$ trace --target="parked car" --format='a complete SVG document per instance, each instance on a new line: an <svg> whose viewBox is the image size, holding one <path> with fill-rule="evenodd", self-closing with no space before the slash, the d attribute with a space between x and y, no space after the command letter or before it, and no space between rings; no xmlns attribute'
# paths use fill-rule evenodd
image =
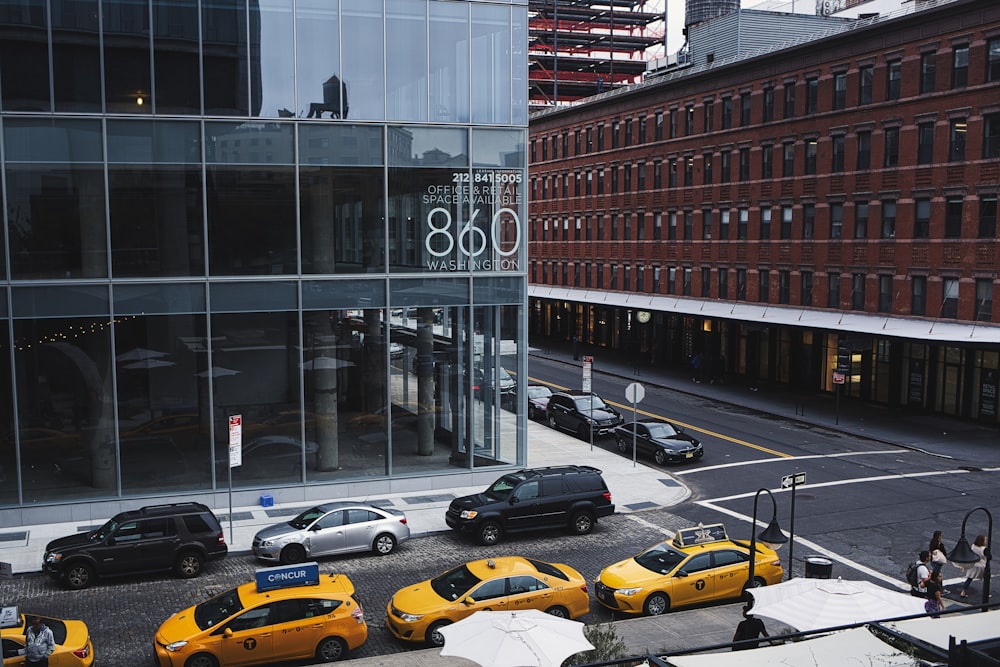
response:
<svg viewBox="0 0 1000 667"><path fill-rule="evenodd" d="M624 424L616 428L614 433L619 452L630 456L633 450L633 436L637 456L651 456L657 464L662 465L668 462L678 462L699 459L703 456L703 446L697 439L687 433L679 426L663 420L651 419L641 419L637 421Z"/></svg>
<svg viewBox="0 0 1000 667"><path fill-rule="evenodd" d="M614 511L611 495L599 469L588 466L567 465L521 470L509 473L501 477L482 493L458 498L452 501L446 513L446 524L455 531L474 534L483 545L497 544L505 532L551 528L569 528L574 534L585 534L591 532L598 518L611 515Z"/></svg>
<svg viewBox="0 0 1000 667"><path fill-rule="evenodd" d="M97 530L62 537L48 543L43 556L43 571L71 589L82 589L92 584L98 578L171 570L184 579L200 575L204 561L225 557L228 550L220 523L207 505L192 502L150 506L117 514Z"/></svg>
<svg viewBox="0 0 1000 667"><path fill-rule="evenodd" d="M658 615L677 607L717 600L734 599L742 597L749 578L750 547L748 543L729 540L722 523L679 530L672 540L659 543L630 558L607 567L598 576L595 586L596 599L604 606L614 611L632 614ZM776 584L782 580L783 572L780 560L773 550L757 542L754 587Z"/></svg>
<svg viewBox="0 0 1000 667"><path fill-rule="evenodd" d="M536 609L563 618L576 618L589 612L589 600L586 581L579 572L565 564L554 564L521 557L512 556L473 561L452 569L434 578L404 588L396 592L388 603L386 613L387 626L394 636L405 641L424 642L433 646L442 646L445 641L439 629L481 610L509 610Z"/></svg>
<svg viewBox="0 0 1000 667"><path fill-rule="evenodd" d="M529 384L527 387L528 411L528 418L532 420L538 419L545 420L547 413L547 404L553 392L547 385Z"/></svg>
<svg viewBox="0 0 1000 667"><path fill-rule="evenodd" d="M553 392L547 404L547 420L550 427L564 430L577 435L580 439L589 440L591 435L596 436L610 433L624 421L619 412L596 394L574 390Z"/></svg>
<svg viewBox="0 0 1000 667"><path fill-rule="evenodd" d="M64 620L38 615L52 632L55 645L54 651L49 657L48 664L52 667L89 667L94 663L95 655L88 628L84 622L79 620ZM30 619L37 615L28 613L18 615L16 625L4 628L2 636L2 657L4 667L21 667L26 664L25 655L26 635Z"/></svg>
<svg viewBox="0 0 1000 667"><path fill-rule="evenodd" d="M255 557L263 561L289 564L328 555L364 551L371 551L382 556L392 552L398 544L409 539L410 532L405 515L402 511L351 502L332 502L310 508L289 521L273 525L259 531L253 539L252 550Z"/></svg>
<svg viewBox="0 0 1000 667"><path fill-rule="evenodd" d="M255 582L246 583L174 614L159 627L154 637L154 650L159 667L217 667L221 665L265 665L312 658L325 663L342 659L366 641L368 633L362 604L350 579L344 574L319 574L317 564L312 563L258 570Z"/></svg>
<svg viewBox="0 0 1000 667"><path fill-rule="evenodd" d="M513 398L516 393L516 381L507 370L502 367L497 367L495 375L495 385L499 390L501 397L501 401L506 401ZM476 368L474 372L473 385L474 396L481 400L485 393L489 393L493 392L494 382L492 378L484 376L484 371L480 368Z"/></svg>

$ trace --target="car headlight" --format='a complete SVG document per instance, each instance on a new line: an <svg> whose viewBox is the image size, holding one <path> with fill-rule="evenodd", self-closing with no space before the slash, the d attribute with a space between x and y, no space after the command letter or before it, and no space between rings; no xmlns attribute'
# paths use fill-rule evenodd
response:
<svg viewBox="0 0 1000 667"><path fill-rule="evenodd" d="M53 552L48 552L45 557L45 563L57 563L61 561L62 555L61 553Z"/></svg>
<svg viewBox="0 0 1000 667"><path fill-rule="evenodd" d="M400 619L405 622L410 623L416 622L423 618L424 614L412 614L400 611L396 611Z"/></svg>
<svg viewBox="0 0 1000 667"><path fill-rule="evenodd" d="M182 641L173 642L168 644L163 647L170 652L174 652L178 651L184 647L188 644L188 640L180 640Z"/></svg>
<svg viewBox="0 0 1000 667"><path fill-rule="evenodd" d="M474 510L463 510L460 514L461 519L474 519L478 514L478 512Z"/></svg>
<svg viewBox="0 0 1000 667"><path fill-rule="evenodd" d="M636 594L643 589L640 587L634 587L632 588L622 588L616 589L616 593L626 596L630 596Z"/></svg>
<svg viewBox="0 0 1000 667"><path fill-rule="evenodd" d="M273 540L267 539L269 540L262 540L259 545L261 547L269 547L274 545L275 541Z"/></svg>

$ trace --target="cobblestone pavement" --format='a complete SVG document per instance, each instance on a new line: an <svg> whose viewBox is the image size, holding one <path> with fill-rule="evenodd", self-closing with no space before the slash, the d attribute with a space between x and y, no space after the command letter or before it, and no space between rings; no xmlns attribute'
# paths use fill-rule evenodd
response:
<svg viewBox="0 0 1000 667"><path fill-rule="evenodd" d="M606 565L622 559L663 538L663 529L674 530L686 524L667 512L659 511L629 515L617 514L601 520L591 535L579 536L552 534L514 535L494 547L483 547L452 533L441 534L410 540L391 555L330 558L319 561L321 572L344 572L351 578L364 602L369 629L369 641L349 656L357 658L391 654L425 647L411 646L395 639L385 627L385 607L391 595L404 586L434 576L453 566L473 559L511 555L523 555L574 566L591 582ZM24 574L0 582L0 595L5 606L15 604L23 610L63 618L79 618L88 624L95 647L96 663L99 667L154 666L153 639L156 629L170 614L253 578L253 571L260 566L251 556L238 554L207 564L205 572L198 579L182 580L167 574L104 581L82 591L67 591L43 574ZM591 612L580 620L590 624L612 620L610 613L592 601Z"/></svg>

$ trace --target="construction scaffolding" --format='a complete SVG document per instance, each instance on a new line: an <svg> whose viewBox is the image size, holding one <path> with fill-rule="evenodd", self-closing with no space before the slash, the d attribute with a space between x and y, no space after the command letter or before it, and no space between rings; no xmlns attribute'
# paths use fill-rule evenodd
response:
<svg viewBox="0 0 1000 667"><path fill-rule="evenodd" d="M638 81L645 71L649 48L663 43L664 9L654 9L655 0L529 0L529 103L534 108L566 103Z"/></svg>

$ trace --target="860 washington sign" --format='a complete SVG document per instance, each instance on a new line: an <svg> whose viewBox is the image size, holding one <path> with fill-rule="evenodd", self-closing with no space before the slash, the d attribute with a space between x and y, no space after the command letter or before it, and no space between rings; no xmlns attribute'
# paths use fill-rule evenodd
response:
<svg viewBox="0 0 1000 667"><path fill-rule="evenodd" d="M429 257L427 263L428 269L442 271L517 271L522 234L518 208L522 204L521 187L524 175L519 171L491 171L453 172L451 184L429 186L422 198L423 204L434 206L427 213L425 218L426 230L424 245ZM472 210L468 220L461 220L461 213L453 214L452 207L459 212Z"/></svg>

